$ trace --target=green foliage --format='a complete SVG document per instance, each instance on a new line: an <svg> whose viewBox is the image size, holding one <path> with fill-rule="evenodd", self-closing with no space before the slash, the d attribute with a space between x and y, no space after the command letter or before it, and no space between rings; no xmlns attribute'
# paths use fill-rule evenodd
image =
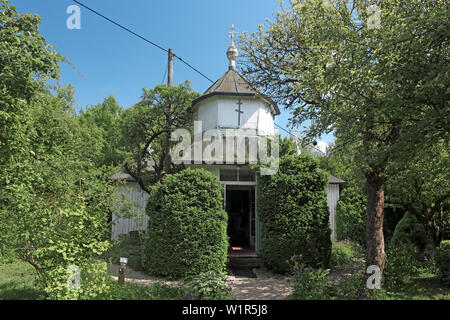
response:
<svg viewBox="0 0 450 320"><path fill-rule="evenodd" d="M17 259L14 253L14 251L9 248L4 246L0 246L0 265L7 264L9 264L15 262Z"/></svg>
<svg viewBox="0 0 450 320"><path fill-rule="evenodd" d="M119 264L120 257L128 257L128 263L126 264L134 270L138 271L143 270L142 263L142 244L139 237L134 237L129 234L127 235L122 235L117 241L113 242L112 247L102 255L103 259L110 263Z"/></svg>
<svg viewBox="0 0 450 320"><path fill-rule="evenodd" d="M281 138L281 135L279 138L279 156L281 157L291 155L289 156L293 156L297 155L297 147L295 143L291 138L287 137Z"/></svg>
<svg viewBox="0 0 450 320"><path fill-rule="evenodd" d="M227 225L227 215L223 208L223 201L222 188L215 176L203 169L193 170L189 168L176 174L168 175L153 188L145 211L149 215L148 229L143 249L143 262L145 269L151 273L165 276L182 277L197 275L203 272L214 271L221 274L225 269L228 248Z"/></svg>
<svg viewBox="0 0 450 320"><path fill-rule="evenodd" d="M362 255L363 251L362 247L357 243L349 241L342 241L338 242L332 242L332 250L330 263L332 266L341 265L347 264L353 262L354 258L358 258Z"/></svg>
<svg viewBox="0 0 450 320"><path fill-rule="evenodd" d="M450 241L442 241L441 245L437 250L437 255L436 260L439 271L439 277L444 284L448 286L450 286Z"/></svg>
<svg viewBox="0 0 450 320"><path fill-rule="evenodd" d="M435 247L438 247L445 235L445 224L448 224L450 203L450 173L448 169L450 167L449 146L449 139L436 139L435 141L419 148L408 148L408 158L394 156L390 162L388 172L391 176L386 186L387 202L392 204L392 206L403 208L416 216L418 220L422 223L432 240Z"/></svg>
<svg viewBox="0 0 450 320"><path fill-rule="evenodd" d="M171 133L176 129L181 128L190 129L193 124L192 113L190 109L192 101L201 95L191 88L190 82L187 81L176 86L158 85L151 89L143 89L142 100L124 111L120 120L122 143L127 153L127 162L125 169L132 174L144 190L147 189L148 179L152 183L162 179L165 161L167 167L164 171L172 174L180 170L179 166L166 162L170 158L169 149L178 143L170 140ZM149 172L149 162L154 170Z"/></svg>
<svg viewBox="0 0 450 320"><path fill-rule="evenodd" d="M118 103L114 96L110 95L109 97L105 98L103 102L94 106L90 106L85 110L80 112L79 118L81 123L90 129L91 134L95 134L98 140L98 143L101 143L101 152L95 156L95 162L97 166L108 165L116 166L121 164L125 159L125 152L120 127L120 117L124 110Z"/></svg>
<svg viewBox="0 0 450 320"><path fill-rule="evenodd" d="M106 178L110 173L107 168L97 169L92 160L92 155L98 153L96 138L80 124L73 108L73 87L49 88L44 81L50 77L57 78L61 58L38 32L39 17L28 14L20 14L6 1L0 0L0 106L0 198L0 242L3 248L13 251L15 256L31 264L37 272L39 289L46 292L48 298L77 298L80 293L93 296L105 289L103 269L92 261L91 257L104 251L109 244L105 241L108 230L106 222L112 198ZM83 286L81 291L69 291L67 287L67 268L71 265L77 265L81 270Z"/></svg>
<svg viewBox="0 0 450 320"><path fill-rule="evenodd" d="M384 273L383 288L388 290L392 290L397 286L407 283L416 272L417 270L417 247L411 243L401 243L395 246L389 246L386 251L386 260Z"/></svg>
<svg viewBox="0 0 450 320"><path fill-rule="evenodd" d="M302 255L293 255L290 260L292 267L294 286L294 290L289 299L302 300L348 300L371 299L376 298L379 293L367 289L364 282L365 274L364 269L360 267L352 267L349 273L337 282L331 281L329 277L330 270L320 268L316 269L308 267L304 264Z"/></svg>
<svg viewBox="0 0 450 320"><path fill-rule="evenodd" d="M110 287L108 291L96 297L95 300L185 300L185 293L186 289L181 287L173 287L161 283L157 283L149 287L142 286L134 283L127 282L123 285L118 285L117 281L110 278L108 282L109 287ZM93 300L90 298L86 297L85 300Z"/></svg>
<svg viewBox="0 0 450 320"><path fill-rule="evenodd" d="M222 274L218 274L212 270L208 272L202 273L197 276L191 278L186 280L183 285L187 288L186 297L192 300L229 300L232 298L231 291L232 282L227 283L226 276Z"/></svg>
<svg viewBox="0 0 450 320"><path fill-rule="evenodd" d="M268 266L278 272L285 272L290 269L287 260L294 254L302 253L306 263L312 266L328 266L331 252L331 245L329 223L329 214L327 206L325 189L328 179L325 173L317 171L317 161L308 155L304 154L298 157L292 156L281 157L278 174L258 177L258 210L262 225L261 243L263 260Z"/></svg>
<svg viewBox="0 0 450 320"><path fill-rule="evenodd" d="M366 181L368 200L368 213L372 215L383 210L384 198L376 199L384 189L390 159L395 156L405 162L409 160L411 150L423 148L437 140L448 141L450 116L447 99L450 76L448 64L448 6L445 0L411 0L406 7L402 0L382 0L379 26L374 27L371 21L375 17L369 11L370 1L353 1L293 0L281 7L274 20L258 26L258 30L250 35L245 34L240 38L241 52L246 62L244 73L253 85L292 111L291 124L311 123L304 134L309 140L331 132L345 144L353 144L360 158L359 165ZM368 264L384 262L383 239L378 236L383 230L381 224L372 223L367 225L366 238L369 249ZM366 219L371 222L377 220L373 215Z"/></svg>
<svg viewBox="0 0 450 320"><path fill-rule="evenodd" d="M366 202L366 198L357 187L349 186L344 188L340 195L336 210L336 231L338 240L350 239L356 241L361 244L365 244L365 227L367 207Z"/></svg>
<svg viewBox="0 0 450 320"><path fill-rule="evenodd" d="M329 273L329 270L322 269L320 268L315 270L300 263L294 262L294 291L291 298L297 300L321 300L329 298L329 293L327 283L327 277Z"/></svg>
<svg viewBox="0 0 450 320"><path fill-rule="evenodd" d="M450 212L446 211L444 217L444 224L443 222L444 228L444 240L450 240Z"/></svg>
<svg viewBox="0 0 450 320"><path fill-rule="evenodd" d="M415 216L409 212L406 212L402 219L400 220L395 229L393 236L391 240L391 246L398 246L404 244L414 244L419 252L424 252L426 245L431 243L431 240L427 234L425 229L423 225L419 222Z"/></svg>

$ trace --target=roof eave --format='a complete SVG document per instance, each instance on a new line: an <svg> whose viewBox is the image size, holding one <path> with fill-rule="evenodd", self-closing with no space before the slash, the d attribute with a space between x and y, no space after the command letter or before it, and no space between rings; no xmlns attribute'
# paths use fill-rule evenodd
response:
<svg viewBox="0 0 450 320"><path fill-rule="evenodd" d="M214 96L225 96L229 97L231 96L252 97L259 97L272 107L273 107L273 113L276 115L280 115L280 111L276 103L260 94L250 93L228 92L211 92L213 93L206 94L196 99L192 102L192 108L196 106L196 105L204 100L205 100Z"/></svg>

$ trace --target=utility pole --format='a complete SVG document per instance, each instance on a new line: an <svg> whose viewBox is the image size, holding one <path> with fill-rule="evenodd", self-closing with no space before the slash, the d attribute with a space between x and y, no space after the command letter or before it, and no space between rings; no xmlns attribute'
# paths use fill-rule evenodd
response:
<svg viewBox="0 0 450 320"><path fill-rule="evenodd" d="M167 83L169 87L172 86L173 80L173 59L174 57L173 50L169 48L168 53L168 81Z"/></svg>
<svg viewBox="0 0 450 320"><path fill-rule="evenodd" d="M163 169L166 175L168 173L170 169L170 165L171 161L169 151L170 153L170 132L166 132L165 143L165 155L163 165ZM174 57L173 50L169 48L168 53L168 79L167 84L170 88L171 87L173 83L173 63ZM170 121L168 118L166 121ZM172 106L169 107L172 108Z"/></svg>

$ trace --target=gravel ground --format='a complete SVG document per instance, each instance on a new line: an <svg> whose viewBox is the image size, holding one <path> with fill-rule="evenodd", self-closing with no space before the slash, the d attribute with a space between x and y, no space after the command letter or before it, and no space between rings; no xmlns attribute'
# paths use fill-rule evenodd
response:
<svg viewBox="0 0 450 320"><path fill-rule="evenodd" d="M255 268L254 273L258 276L255 278L239 277L232 275L228 275L227 280L232 281L232 293L236 300L280 300L285 298L292 293L292 284L289 277L286 277L274 274L264 268ZM171 281L161 278L150 276L141 272L135 271L128 267L125 269L125 281L127 281L146 286L151 286L157 283L161 283L172 286L178 286L178 281ZM110 265L108 269L113 278L117 279L118 271L118 265Z"/></svg>

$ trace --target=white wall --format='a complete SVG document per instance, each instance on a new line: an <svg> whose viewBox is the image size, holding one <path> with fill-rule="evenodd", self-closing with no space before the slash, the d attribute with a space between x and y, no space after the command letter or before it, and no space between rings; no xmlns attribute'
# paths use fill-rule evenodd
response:
<svg viewBox="0 0 450 320"><path fill-rule="evenodd" d="M138 230L147 231L148 217L145 213L145 207L149 196L146 192L142 191L137 183L131 182L127 182L127 183L117 188L117 198L116 203L120 203L122 195L127 199L134 203L134 210L141 212L141 219L136 224L136 219L130 218L120 217L116 211L113 212L113 223L111 235L111 240L117 240L120 234L127 234L131 231L136 231ZM337 240L336 227L336 206L339 199L339 184L329 184L326 189L327 195L327 203L329 210L329 219L331 231L331 236L332 240ZM195 165L191 167L203 167L214 174L219 180L219 166L212 165L208 166Z"/></svg>
<svg viewBox="0 0 450 320"><path fill-rule="evenodd" d="M140 187L136 182L125 182L116 188L116 198L115 202L116 210L113 211L112 218L111 240L117 240L120 234L127 234L131 231L146 231L148 221L148 217L145 213L145 208L149 195L144 191ZM139 216L139 219L123 217L121 211L130 212L135 216Z"/></svg>
<svg viewBox="0 0 450 320"><path fill-rule="evenodd" d="M209 129L216 129L218 124L217 122L218 116L218 104L217 99L207 99L206 101L202 101L196 109L196 115L195 119L198 121L202 121L202 130L205 131Z"/></svg>
<svg viewBox="0 0 450 320"><path fill-rule="evenodd" d="M274 118L267 104L262 100L257 98L235 97L229 97L217 96L206 99L197 106L195 119L202 122L202 128L204 132L209 129L224 128L238 128L238 107L237 103L240 99L242 103L241 108L241 128L250 129L258 129L261 134L268 135L272 135L274 131Z"/></svg>
<svg viewBox="0 0 450 320"><path fill-rule="evenodd" d="M329 209L330 217L329 217L331 232L331 239L333 240L337 240L336 225L336 209L337 203L339 199L339 185L337 184L329 184L326 189L327 195L327 204Z"/></svg>

